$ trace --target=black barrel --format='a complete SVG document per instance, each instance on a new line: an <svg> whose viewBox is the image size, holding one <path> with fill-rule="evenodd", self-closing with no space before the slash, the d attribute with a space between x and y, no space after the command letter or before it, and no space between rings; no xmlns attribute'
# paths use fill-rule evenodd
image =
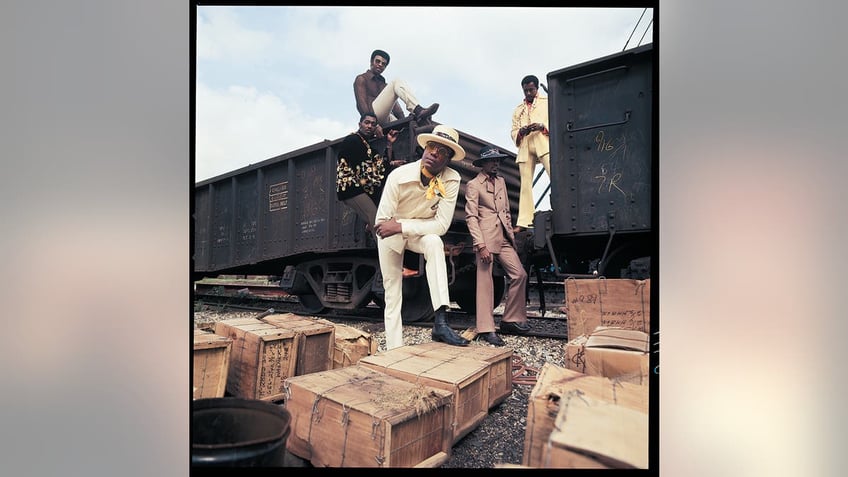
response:
<svg viewBox="0 0 848 477"><path fill-rule="evenodd" d="M192 466L239 467L258 467L281 466L284 459L286 442L290 432L291 415L284 407L270 402L229 397L200 399L192 401L192 426L191 430L192 452Z"/></svg>

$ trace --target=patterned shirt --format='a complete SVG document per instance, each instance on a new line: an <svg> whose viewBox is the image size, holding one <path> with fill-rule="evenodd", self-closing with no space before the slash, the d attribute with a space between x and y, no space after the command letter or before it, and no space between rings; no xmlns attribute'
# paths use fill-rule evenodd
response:
<svg viewBox="0 0 848 477"><path fill-rule="evenodd" d="M337 198L342 201L364 193L368 194L376 202L382 190L383 182L386 175L387 161L384 155L376 154L365 139L357 133L353 133L345 137L340 145L337 157Z"/></svg>

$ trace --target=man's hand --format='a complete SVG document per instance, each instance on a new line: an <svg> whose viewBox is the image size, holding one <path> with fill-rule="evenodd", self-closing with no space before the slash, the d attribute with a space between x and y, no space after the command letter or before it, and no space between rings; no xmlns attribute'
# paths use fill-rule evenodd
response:
<svg viewBox="0 0 848 477"><path fill-rule="evenodd" d="M486 246L481 246L478 250L478 254L482 262L487 264L492 263L493 259L492 255Z"/></svg>
<svg viewBox="0 0 848 477"><path fill-rule="evenodd" d="M391 129L386 135L386 137L389 144L393 144L397 139L399 135L399 131L395 129ZM380 129L381 131L382 133L382 129Z"/></svg>
<svg viewBox="0 0 848 477"><path fill-rule="evenodd" d="M376 138L380 138L384 137L383 129L382 128L378 123L375 129L375 136Z"/></svg>
<svg viewBox="0 0 848 477"><path fill-rule="evenodd" d="M375 225L375 232L377 236L382 238L386 238L399 233L402 233L402 228L401 223L397 222L395 218L392 218L387 221L381 222Z"/></svg>
<svg viewBox="0 0 848 477"><path fill-rule="evenodd" d="M516 141L517 145L520 145L521 139L530 133L536 131L545 131L545 126L541 123L533 123L526 126L520 128L518 132L518 136Z"/></svg>

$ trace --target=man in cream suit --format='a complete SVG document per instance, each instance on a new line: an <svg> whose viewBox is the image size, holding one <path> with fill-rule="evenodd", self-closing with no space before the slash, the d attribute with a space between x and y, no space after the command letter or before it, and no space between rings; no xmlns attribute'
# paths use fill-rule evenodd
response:
<svg viewBox="0 0 848 477"><path fill-rule="evenodd" d="M538 93L539 79L533 75L527 75L520 81L524 95L524 99L514 110L512 117L511 137L518 148L516 162L519 168L521 182L518 215L516 222L515 232L533 227L533 222L535 210L532 187L533 177L537 163L541 164L550 178L549 132L548 127L548 99Z"/></svg>
<svg viewBox="0 0 848 477"><path fill-rule="evenodd" d="M431 132L417 135L417 142L423 149L421 158L417 161L400 166L387 176L384 190L378 206L375 230L377 238L378 253L385 294L384 318L387 350L403 346L402 325L402 289L403 255L406 249L424 255L426 275L435 314L431 339L456 346L466 346L470 343L448 326L446 313L450 306L449 286L443 241L441 237L448 231L453 217L461 182L460 173L447 166L449 161L461 161L465 156L465 149L460 145L458 131L443 125L436 125Z"/></svg>
<svg viewBox="0 0 848 477"><path fill-rule="evenodd" d="M473 246L476 253L476 326L479 338L495 346L503 346L504 342L495 332L493 313L494 293L492 271L492 262L497 259L506 272L509 279L509 283L503 317L500 326L500 331L515 334L524 334L531 330L527 320L525 303L527 276L516 250L514 233L512 226L509 200L504 178L497 175L501 159L509 157L490 145L481 149L479 157L472 165L482 168L477 176L466 184L466 222L473 241Z"/></svg>

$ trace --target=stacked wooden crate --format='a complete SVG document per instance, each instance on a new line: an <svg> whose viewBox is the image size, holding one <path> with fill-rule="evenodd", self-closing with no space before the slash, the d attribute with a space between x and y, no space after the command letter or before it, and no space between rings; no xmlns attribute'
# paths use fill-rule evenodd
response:
<svg viewBox="0 0 848 477"><path fill-rule="evenodd" d="M333 358L333 369L341 368L357 364L361 358L375 354L377 351L377 341L372 334L343 324L335 324L335 342Z"/></svg>
<svg viewBox="0 0 848 477"><path fill-rule="evenodd" d="M452 442L451 424L453 420L452 392L423 384L414 383L359 365L355 365L289 378L286 384L288 391L285 405L293 417L292 430L287 443L288 452L310 461L314 467L438 467L449 458Z"/></svg>
<svg viewBox="0 0 848 477"><path fill-rule="evenodd" d="M606 377L621 382L628 382L647 385L649 381L649 335L641 331L599 326L592 334L579 336L569 341L565 347L565 367L589 375Z"/></svg>
<svg viewBox="0 0 848 477"><path fill-rule="evenodd" d="M604 400L590 397L575 389L563 398L551 433L542 454L542 466L546 468L593 468L616 469L648 469L648 414Z"/></svg>
<svg viewBox="0 0 848 477"><path fill-rule="evenodd" d="M232 339L231 357L226 389L233 396L248 399L275 401L284 399L284 380L295 375L297 343L297 335L294 331L286 329L252 318L240 318L216 322L215 334Z"/></svg>
<svg viewBox="0 0 848 477"><path fill-rule="evenodd" d="M400 347L363 358L359 361L359 365L387 374L391 375L415 384L421 384L452 392L451 406L454 410L454 421L452 425L452 443L456 443L463 437L478 426L487 415L489 406L489 363L461 356L441 356L437 354L417 353L410 347Z"/></svg>
<svg viewBox="0 0 848 477"><path fill-rule="evenodd" d="M512 358L514 353L512 348L505 347L477 346L457 347L434 341L405 347L408 352L419 355L426 355L440 357L463 357L479 360L489 365L488 381L489 409L491 409L505 400L512 392L513 383L512 378Z"/></svg>
<svg viewBox="0 0 848 477"><path fill-rule="evenodd" d="M225 394L232 342L229 338L217 335L207 330L195 329L193 339L193 351L192 360L193 372L192 377L193 399L224 397Z"/></svg>
<svg viewBox="0 0 848 477"><path fill-rule="evenodd" d="M567 278L565 282L565 300L567 311L567 333L570 340L584 335L588 336L599 326L629 329L650 333L651 288L649 279L642 280L626 279L581 279Z"/></svg>
<svg viewBox="0 0 848 477"><path fill-rule="evenodd" d="M648 386L624 382L617 382L604 377L592 376L546 363L540 371L528 402L527 424L522 465L530 467L572 467L581 468L642 466L647 460L647 447L648 437L647 418L649 397ZM627 427L626 435L616 434L615 429ZM572 411L579 416L570 421ZM627 449L628 454L624 457L620 449Z"/></svg>
<svg viewBox="0 0 848 477"><path fill-rule="evenodd" d="M263 317L262 321L273 325L279 328L292 331L296 337L295 376L332 369L333 365L333 354L335 346L335 325L331 322L319 318L305 317L289 313L284 314L274 314Z"/></svg>

